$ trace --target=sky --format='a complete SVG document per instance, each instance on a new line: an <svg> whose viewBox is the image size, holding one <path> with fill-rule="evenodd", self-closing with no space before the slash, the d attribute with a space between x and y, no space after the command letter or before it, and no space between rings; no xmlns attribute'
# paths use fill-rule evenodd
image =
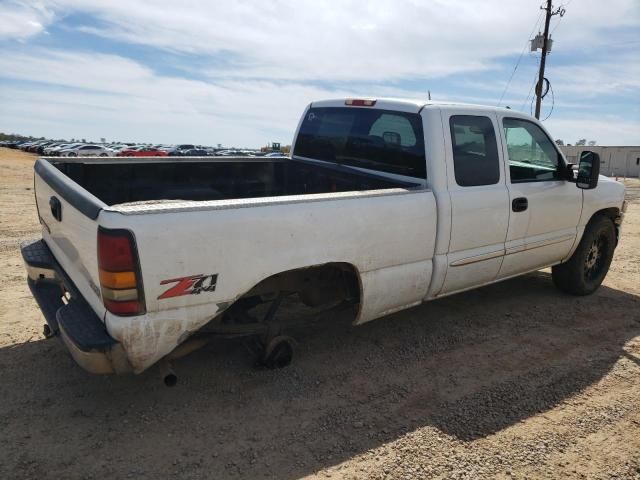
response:
<svg viewBox="0 0 640 480"><path fill-rule="evenodd" d="M544 25L539 0L216 0L0 0L0 131L53 138L171 143L256 147L275 142L290 144L303 107L314 100L345 97L398 97L426 100L428 90L434 100L506 106L529 114L532 110L532 92L541 53L530 52L528 42ZM640 0L555 0L566 12L551 19L553 49L547 60L546 75L552 86L544 100L541 118L553 137L572 144L581 139L594 140L600 145L640 145Z"/></svg>

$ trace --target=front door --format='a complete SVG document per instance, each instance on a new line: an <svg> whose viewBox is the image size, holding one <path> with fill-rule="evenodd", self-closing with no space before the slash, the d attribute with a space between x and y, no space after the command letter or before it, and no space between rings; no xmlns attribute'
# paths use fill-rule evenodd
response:
<svg viewBox="0 0 640 480"><path fill-rule="evenodd" d="M510 218L505 247L505 256L498 278L503 278L548 266L562 261L569 253L576 239L578 223L582 206L582 193L575 183L564 180L561 172L564 167L564 161L554 143L540 126L529 120L501 115L504 157L508 159L507 180L507 187L509 194Z"/></svg>

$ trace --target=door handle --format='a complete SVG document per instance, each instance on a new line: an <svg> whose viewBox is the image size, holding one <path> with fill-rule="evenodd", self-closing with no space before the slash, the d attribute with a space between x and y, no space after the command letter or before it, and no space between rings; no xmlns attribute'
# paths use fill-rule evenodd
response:
<svg viewBox="0 0 640 480"><path fill-rule="evenodd" d="M527 210L528 206L528 199L525 197L519 197L512 200L512 210L515 212L521 212Z"/></svg>
<svg viewBox="0 0 640 480"><path fill-rule="evenodd" d="M60 221L62 220L62 207L61 203L57 197L53 196L51 196L49 202L52 216L57 220Z"/></svg>

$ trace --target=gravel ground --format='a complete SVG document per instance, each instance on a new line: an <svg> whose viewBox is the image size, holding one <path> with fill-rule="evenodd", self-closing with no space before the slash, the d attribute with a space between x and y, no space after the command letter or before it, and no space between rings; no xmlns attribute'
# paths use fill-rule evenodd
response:
<svg viewBox="0 0 640 480"><path fill-rule="evenodd" d="M354 329L340 315L297 335L299 346L294 364L280 371L256 371L242 342L220 341L175 363L181 381L176 388L165 388L155 368L139 376L93 377L76 366L59 341L42 338L42 317L27 289L18 247L19 241L39 234L32 189L32 155L0 148L0 372L0 478L150 478L250 478L369 478L373 479L446 478L601 478L640 479L640 181L627 181L631 202L612 268L603 286L592 296L580 298L566 296L553 289L548 270L430 303Z"/></svg>

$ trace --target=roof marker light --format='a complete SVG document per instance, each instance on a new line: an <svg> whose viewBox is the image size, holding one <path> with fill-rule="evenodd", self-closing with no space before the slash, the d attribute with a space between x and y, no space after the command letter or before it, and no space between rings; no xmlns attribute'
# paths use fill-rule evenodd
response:
<svg viewBox="0 0 640 480"><path fill-rule="evenodd" d="M376 104L376 100L359 99L348 99L345 101L345 105L352 106L360 106L371 107L375 105Z"/></svg>

